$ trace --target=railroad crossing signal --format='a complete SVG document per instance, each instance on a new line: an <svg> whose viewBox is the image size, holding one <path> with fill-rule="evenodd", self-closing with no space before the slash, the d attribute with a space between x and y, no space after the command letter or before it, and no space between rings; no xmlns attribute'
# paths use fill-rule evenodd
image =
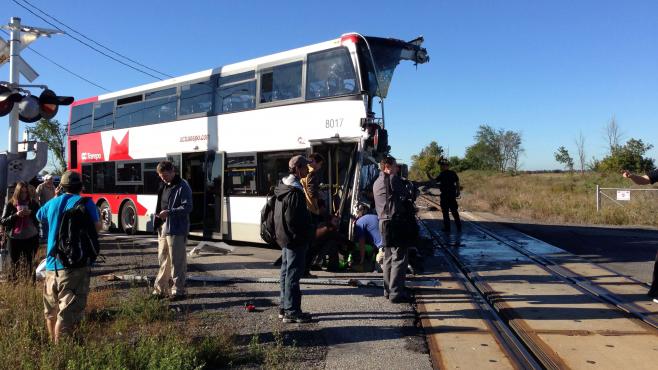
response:
<svg viewBox="0 0 658 370"><path fill-rule="evenodd" d="M31 82L39 76L19 54L30 43L40 37L49 37L54 34L62 34L62 31L35 27L21 24L21 19L17 17L12 17L7 25L0 26L0 28L10 31L10 37L8 42L0 39L0 66L8 61L10 68L9 80L0 92L0 113L0 117L9 114L8 153L18 154L18 136L19 120L29 123L37 121L41 118L52 118L57 112L58 106L71 104L73 97L59 97L44 86L28 86L31 87L40 87L45 89L39 97L32 96L30 92L20 87L28 87L19 83L20 74ZM16 109L16 93L25 93L18 102L18 109Z"/></svg>

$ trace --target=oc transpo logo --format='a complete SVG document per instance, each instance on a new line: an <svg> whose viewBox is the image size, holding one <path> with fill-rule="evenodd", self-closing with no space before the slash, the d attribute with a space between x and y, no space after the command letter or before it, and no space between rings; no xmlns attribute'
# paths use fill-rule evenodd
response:
<svg viewBox="0 0 658 370"><path fill-rule="evenodd" d="M86 160L100 160L101 158L101 154L99 153L94 153L82 152L81 154L81 158L83 161Z"/></svg>

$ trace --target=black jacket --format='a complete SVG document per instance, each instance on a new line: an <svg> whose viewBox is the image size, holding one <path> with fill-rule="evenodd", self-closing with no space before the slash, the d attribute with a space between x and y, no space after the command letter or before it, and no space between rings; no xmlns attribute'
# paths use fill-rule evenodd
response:
<svg viewBox="0 0 658 370"><path fill-rule="evenodd" d="M275 189L274 193L276 200L274 215L275 230L277 243L282 247L293 249L307 248L311 240L314 233L313 225L311 221L311 216L307 208L304 191L299 184L299 180L295 178L291 175L283 180Z"/></svg>
<svg viewBox="0 0 658 370"><path fill-rule="evenodd" d="M5 227L7 231L11 232L11 227L12 229L18 217L17 214L17 209L11 201L7 201L4 208L2 215L0 219L0 224ZM37 211L39 210L39 206L37 202L32 199L27 207L32 211L30 217L33 223L38 229L39 223L36 217Z"/></svg>

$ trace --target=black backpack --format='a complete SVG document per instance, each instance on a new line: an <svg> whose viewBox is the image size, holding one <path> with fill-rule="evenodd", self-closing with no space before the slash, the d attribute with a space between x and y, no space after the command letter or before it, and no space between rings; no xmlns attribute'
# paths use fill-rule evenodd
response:
<svg viewBox="0 0 658 370"><path fill-rule="evenodd" d="M266 202L261 211L261 218L260 235L263 240L267 243L273 246L278 246L276 239L275 233L274 212L276 201L276 197L272 195L273 196L268 196Z"/></svg>
<svg viewBox="0 0 658 370"><path fill-rule="evenodd" d="M73 207L64 212L58 228L55 247L51 251L50 255L59 259L65 268L76 268L88 266L97 260L100 250L97 231L85 206L90 198L86 197L81 197ZM67 199L63 199L62 207L66 205Z"/></svg>

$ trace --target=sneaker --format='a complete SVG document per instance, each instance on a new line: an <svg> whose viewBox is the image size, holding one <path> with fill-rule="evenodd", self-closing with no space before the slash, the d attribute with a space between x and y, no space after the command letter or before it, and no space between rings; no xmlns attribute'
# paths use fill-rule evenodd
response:
<svg viewBox="0 0 658 370"><path fill-rule="evenodd" d="M307 323L311 322L312 318L311 317L308 313L298 313L296 314L285 314L283 318L283 323Z"/></svg>
<svg viewBox="0 0 658 370"><path fill-rule="evenodd" d="M653 298L653 300L651 300L655 303L658 303L658 298Z"/></svg>
<svg viewBox="0 0 658 370"><path fill-rule="evenodd" d="M285 315L285 311L283 309L279 309L278 313L278 317L279 319L283 319Z"/></svg>

